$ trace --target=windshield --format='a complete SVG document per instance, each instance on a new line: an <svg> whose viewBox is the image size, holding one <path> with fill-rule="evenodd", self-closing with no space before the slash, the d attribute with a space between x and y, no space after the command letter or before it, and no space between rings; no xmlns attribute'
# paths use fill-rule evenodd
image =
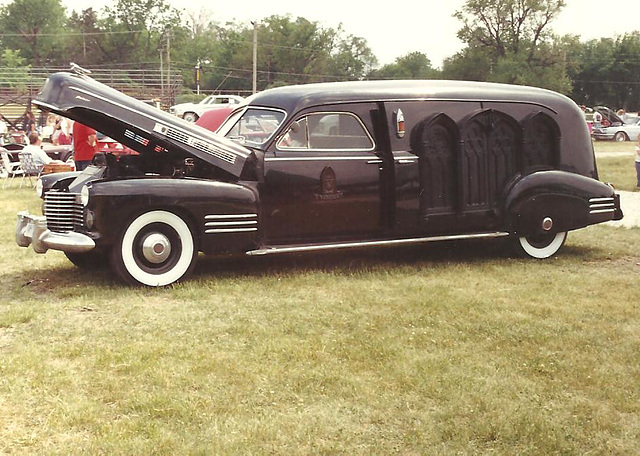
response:
<svg viewBox="0 0 640 456"><path fill-rule="evenodd" d="M237 112L228 119L219 129L218 133L237 142L251 146L261 146L269 140L284 120L285 116L284 112L261 108L250 108L243 111Z"/></svg>

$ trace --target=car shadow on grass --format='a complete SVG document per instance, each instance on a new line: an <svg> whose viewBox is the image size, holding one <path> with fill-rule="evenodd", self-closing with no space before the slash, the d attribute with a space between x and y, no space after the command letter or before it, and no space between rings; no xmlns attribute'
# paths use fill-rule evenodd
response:
<svg viewBox="0 0 640 456"><path fill-rule="evenodd" d="M292 275L313 272L322 272L348 275L398 267L435 267L451 264L499 264L508 261L536 261L529 259L522 259L514 252L512 239L450 241L391 247L378 247L266 255L253 257L244 255L226 256L199 256L195 269L185 281L194 280L204 281L220 279L262 277L272 275ZM115 276L107 263L96 269L81 269L66 261L52 268L26 268L14 272L0 274L0 286L15 293L27 290L39 294L44 294L66 288L127 287ZM575 258L591 256L594 250L573 246L565 246L559 254L559 258Z"/></svg>
<svg viewBox="0 0 640 456"><path fill-rule="evenodd" d="M513 239L504 239L447 241L403 246L385 247L378 247L297 253L276 254L257 257L240 256L226 257L209 257L201 256L192 277L202 280L217 278L260 277L272 274L284 275L311 272L325 272L337 274L351 274L397 267L434 267L450 264L481 264L523 260L516 253L513 247ZM581 256L581 249L564 248L558 255ZM522 261L534 261L529 258Z"/></svg>

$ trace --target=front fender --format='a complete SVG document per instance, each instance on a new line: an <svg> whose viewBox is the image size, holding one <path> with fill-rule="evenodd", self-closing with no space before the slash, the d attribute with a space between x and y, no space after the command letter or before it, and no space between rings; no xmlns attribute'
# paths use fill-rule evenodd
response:
<svg viewBox="0 0 640 456"><path fill-rule="evenodd" d="M505 200L505 212L509 229L517 234L528 235L544 231L543 224L548 229L555 231L566 231L581 228L589 225L623 217L619 205L619 200L612 187L594 179L577 174L554 170L537 172L521 177L510 189ZM606 210L593 210L598 205Z"/></svg>
<svg viewBox="0 0 640 456"><path fill-rule="evenodd" d="M259 220L257 195L250 187L239 184L190 178L178 179L145 177L132 179L97 181L90 184L90 198L87 210L92 211L94 222L92 236L100 246L111 245L115 243L123 231L135 217L144 212L161 209L171 211L184 218L194 232L200 250L206 253L241 252L257 247Z"/></svg>

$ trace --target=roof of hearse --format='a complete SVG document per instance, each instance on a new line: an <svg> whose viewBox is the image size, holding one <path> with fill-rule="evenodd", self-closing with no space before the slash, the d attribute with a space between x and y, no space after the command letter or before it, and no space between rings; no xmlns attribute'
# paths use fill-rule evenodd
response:
<svg viewBox="0 0 640 456"><path fill-rule="evenodd" d="M556 112L568 106L572 109L579 109L570 99L553 91L533 87L481 82L437 80L386 80L382 81L360 81L325 83L288 86L265 90L254 95L247 100L247 104L284 109L290 113L307 107L348 102L362 102L420 100L483 101L501 101L513 103L528 103L544 106Z"/></svg>

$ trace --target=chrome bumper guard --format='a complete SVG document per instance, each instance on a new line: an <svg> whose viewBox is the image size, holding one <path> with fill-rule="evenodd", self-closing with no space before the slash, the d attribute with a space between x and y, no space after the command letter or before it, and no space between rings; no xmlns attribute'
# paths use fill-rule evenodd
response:
<svg viewBox="0 0 640 456"><path fill-rule="evenodd" d="M50 231L47 227L47 221L45 216L37 216L29 214L26 210L17 214L16 237L16 242L19 246L24 247L33 246L33 250L37 253L44 253L48 250L58 250L71 253L81 253L89 251L95 248L95 242L89 237L83 234L74 232L68 232L60 233Z"/></svg>

